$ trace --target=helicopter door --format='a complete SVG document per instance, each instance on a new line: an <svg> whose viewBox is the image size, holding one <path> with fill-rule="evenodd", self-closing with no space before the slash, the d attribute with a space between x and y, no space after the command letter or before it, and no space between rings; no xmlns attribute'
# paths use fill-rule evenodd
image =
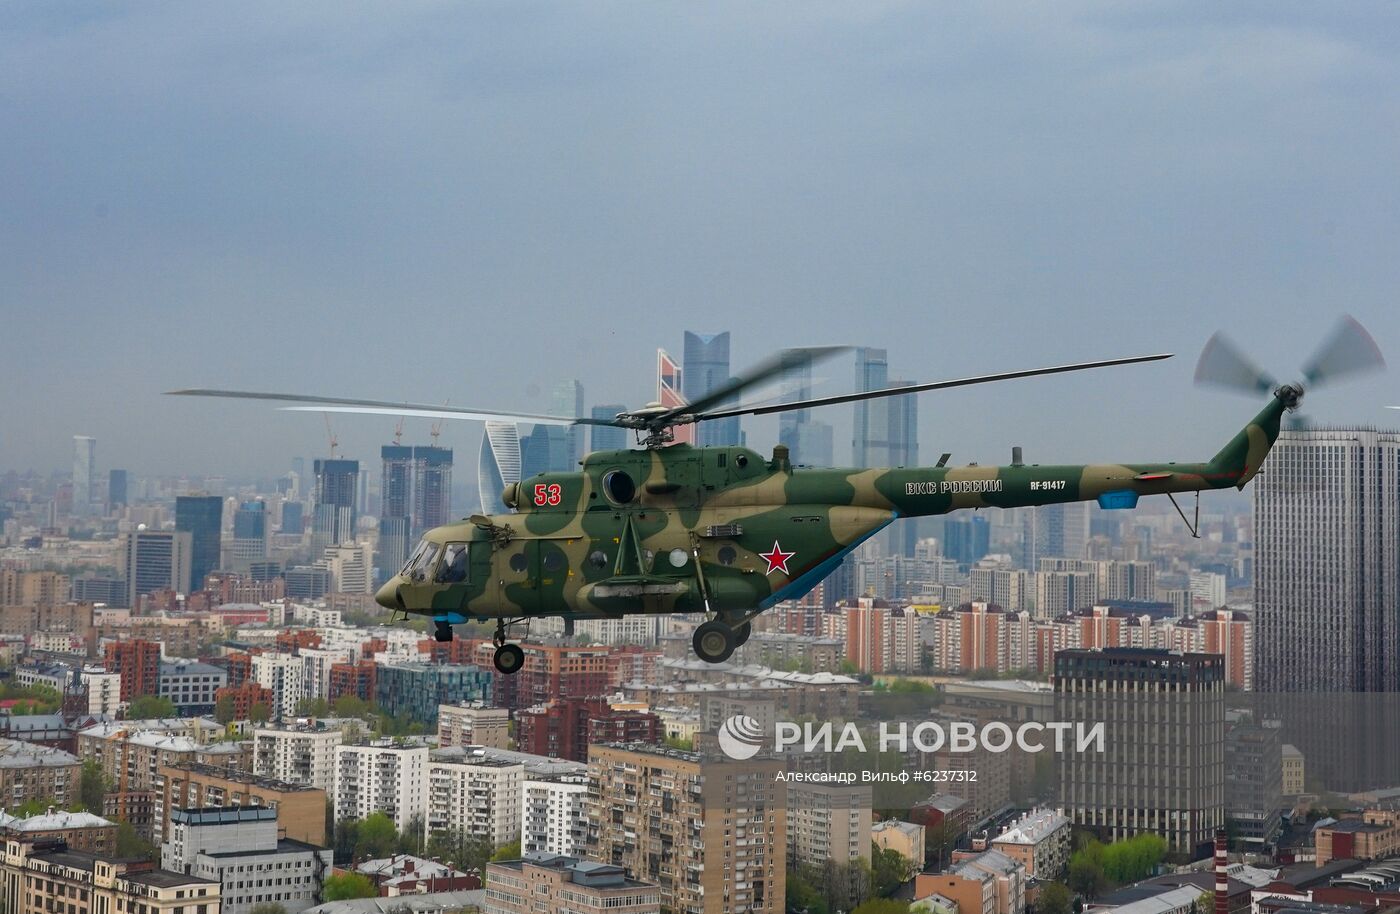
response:
<svg viewBox="0 0 1400 914"><path fill-rule="evenodd" d="M494 604L507 615L531 615L541 611L541 540L531 539L516 539L495 555L495 572L494 579L496 586Z"/></svg>

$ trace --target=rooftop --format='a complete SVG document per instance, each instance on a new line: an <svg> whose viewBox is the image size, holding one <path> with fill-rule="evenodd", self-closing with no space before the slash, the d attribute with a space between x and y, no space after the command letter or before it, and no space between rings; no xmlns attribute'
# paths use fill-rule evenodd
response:
<svg viewBox="0 0 1400 914"><path fill-rule="evenodd" d="M0 739L0 768L13 769L39 767L63 767L80 765L77 756L59 749L46 747L17 740Z"/></svg>
<svg viewBox="0 0 1400 914"><path fill-rule="evenodd" d="M308 909L302 914L392 914L440 914L444 912L483 907L485 902L485 890L466 890L460 891L404 895L329 902Z"/></svg>
<svg viewBox="0 0 1400 914"><path fill-rule="evenodd" d="M993 840L997 842L1022 845L1035 845L1057 830L1070 827L1070 820L1059 811L1047 808L1032 810L1008 825L1004 831Z"/></svg>

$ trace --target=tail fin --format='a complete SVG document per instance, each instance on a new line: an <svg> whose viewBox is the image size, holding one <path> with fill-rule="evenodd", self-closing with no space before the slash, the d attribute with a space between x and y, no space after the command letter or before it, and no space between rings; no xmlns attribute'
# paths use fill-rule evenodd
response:
<svg viewBox="0 0 1400 914"><path fill-rule="evenodd" d="M1279 435L1283 413L1296 407L1302 392L1289 384L1279 388L1268 405L1222 449L1209 461L1209 471L1213 478L1235 478L1236 487L1241 489L1254 478Z"/></svg>

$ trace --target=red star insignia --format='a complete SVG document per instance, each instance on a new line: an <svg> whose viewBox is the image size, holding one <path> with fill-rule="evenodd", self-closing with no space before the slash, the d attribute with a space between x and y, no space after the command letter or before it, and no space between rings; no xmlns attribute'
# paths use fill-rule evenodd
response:
<svg viewBox="0 0 1400 914"><path fill-rule="evenodd" d="M759 557L765 559L768 563L767 575L780 570L785 576L789 574L787 566L788 560L794 556L796 552L784 552L776 539L770 553L764 554L759 554Z"/></svg>

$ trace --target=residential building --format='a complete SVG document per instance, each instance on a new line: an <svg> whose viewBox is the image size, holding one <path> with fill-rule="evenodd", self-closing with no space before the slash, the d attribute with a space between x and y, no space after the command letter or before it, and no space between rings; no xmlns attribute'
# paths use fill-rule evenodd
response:
<svg viewBox="0 0 1400 914"><path fill-rule="evenodd" d="M589 752L590 802L588 808L588 850L590 859L623 867L636 878L659 884L662 904L671 910L721 914L739 910L779 914L785 909L786 857L785 785L775 779L784 764L778 759L758 757L744 762L705 758L697 753L640 745L591 745Z"/></svg>
<svg viewBox="0 0 1400 914"><path fill-rule="evenodd" d="M491 707L479 702L459 704L441 704L437 710L439 747L460 746L487 746L504 749L509 748L510 741L509 726L509 713L506 709Z"/></svg>
<svg viewBox="0 0 1400 914"><path fill-rule="evenodd" d="M451 835L459 832L488 839L494 848L513 843L521 838L522 799L521 786L524 776L524 766L519 763L487 757L483 754L471 752L459 758L429 760L427 768L427 831L429 835Z"/></svg>
<svg viewBox="0 0 1400 914"><path fill-rule="evenodd" d="M546 757L586 761L589 745L594 742L659 742L662 728L659 716L648 711L613 708L606 698L583 699L561 699L517 712L517 746L523 751Z"/></svg>
<svg viewBox="0 0 1400 914"><path fill-rule="evenodd" d="M315 486L313 508L312 547L313 555L320 555L326 547L354 541L358 511L359 464L357 460L331 458L314 460Z"/></svg>
<svg viewBox="0 0 1400 914"><path fill-rule="evenodd" d="M328 674L327 700L332 703L342 696L353 696L365 701L374 701L376 693L375 686L378 668L378 664L371 660L363 660L356 663L333 663Z"/></svg>
<svg viewBox="0 0 1400 914"><path fill-rule="evenodd" d="M30 842L61 840L70 849L99 854L115 854L118 827L116 823L88 812L69 812L50 806L46 812L25 818L19 818L0 812L0 833Z"/></svg>
<svg viewBox="0 0 1400 914"><path fill-rule="evenodd" d="M536 914L541 911L566 911L591 914L660 914L664 897L656 884L629 878L625 867L541 852L519 860L488 863L485 914Z"/></svg>
<svg viewBox="0 0 1400 914"><path fill-rule="evenodd" d="M925 827L919 824L892 819L888 819L871 824L871 843L885 851L893 851L911 862L918 869L922 869L926 858Z"/></svg>
<svg viewBox="0 0 1400 914"><path fill-rule="evenodd" d="M586 806L588 795L588 777L582 774L565 774L549 776L527 776L521 783L522 810L521 817L521 853L549 853L570 856L582 856L586 848Z"/></svg>
<svg viewBox="0 0 1400 914"><path fill-rule="evenodd" d="M7 567L0 569L0 606L6 607L39 606L62 604L67 601L70 584L68 576L54 571L23 571ZM6 617L4 632L29 635L39 631L52 630L40 627L25 631L17 631L9 625L12 620ZM89 608L89 628L91 623Z"/></svg>
<svg viewBox="0 0 1400 914"><path fill-rule="evenodd" d="M279 832L289 838L317 846L325 846L328 838L325 829L326 791L307 785L294 784L199 762L163 766L159 773L157 808L159 828L154 831L157 842L162 842L171 835L170 820L175 810L235 807L263 807L276 810Z"/></svg>
<svg viewBox="0 0 1400 914"><path fill-rule="evenodd" d="M375 812L383 812L391 818L400 832L409 830L415 817L421 817L427 808L428 770L428 748L424 745L414 745L382 738L362 745L341 745L336 751L337 764L335 784L334 809L336 819L363 819Z"/></svg>
<svg viewBox="0 0 1400 914"><path fill-rule="evenodd" d="M413 447L414 470L415 474L414 489L413 536L417 537L424 531L450 523L454 518L451 506L453 450L434 445L424 446Z"/></svg>
<svg viewBox="0 0 1400 914"><path fill-rule="evenodd" d="M921 625L918 613L908 607L895 607L877 598L859 597L854 605L845 609L846 625L845 657L864 673L915 672L922 668L922 648Z"/></svg>
<svg viewBox="0 0 1400 914"><path fill-rule="evenodd" d="M82 684L87 691L88 703L88 714L105 716L115 719L123 709L123 702L121 696L121 677L119 673L109 672L101 666L84 667L80 674Z"/></svg>
<svg viewBox="0 0 1400 914"><path fill-rule="evenodd" d="M299 656L287 653L264 652L252 656L252 675L255 682L272 693L273 698L271 708L272 720L279 721L294 717L298 703L307 696L305 680L305 664Z"/></svg>
<svg viewBox="0 0 1400 914"><path fill-rule="evenodd" d="M1296 797L1305 792L1305 763L1303 754L1294 746L1290 744L1283 744L1281 748L1281 792L1284 797Z"/></svg>
<svg viewBox="0 0 1400 914"><path fill-rule="evenodd" d="M105 649L105 669L109 672L118 674L120 678L120 700L127 703L140 696L159 694L162 650L159 643L138 639L124 641L106 643Z"/></svg>
<svg viewBox="0 0 1400 914"><path fill-rule="evenodd" d="M914 898L922 898L935 893L956 903L959 914L1024 914L1026 907L1025 893L1027 877L1024 866L997 850L990 850L966 856L940 874L920 874L915 877Z"/></svg>
<svg viewBox="0 0 1400 914"><path fill-rule="evenodd" d="M78 800L81 763L78 757L66 751L12 739L0 739L0 806L7 810L12 810L31 801L46 802L62 808Z"/></svg>
<svg viewBox="0 0 1400 914"><path fill-rule="evenodd" d="M439 862L407 854L395 854L390 857L368 860L356 865L354 871L371 878L381 897L429 894L481 888L481 881L477 876L458 870Z"/></svg>
<svg viewBox="0 0 1400 914"><path fill-rule="evenodd" d="M1022 864L1029 879L1060 880L1067 870L1072 846L1072 821L1057 809L1037 808L1028 811L1010 823L991 842L991 848Z"/></svg>
<svg viewBox="0 0 1400 914"><path fill-rule="evenodd" d="M337 750L344 740L343 731L340 726L327 726L322 722L315 721L280 727L261 727L253 731L253 774L295 784L307 784L318 788L330 794L334 792Z"/></svg>
<svg viewBox="0 0 1400 914"><path fill-rule="evenodd" d="M1068 650L1055 654L1056 721L1103 727L1103 741L1080 746L1073 740L1059 756L1060 799L1065 813L1077 826L1097 832L1107 842L1149 830L1166 838L1170 852L1195 857L1210 854L1216 830L1224 826L1225 757L1224 664L1220 655L1182 653L1155 649L1118 648L1094 651ZM1136 771L1136 777L1126 782L1121 775L1124 770Z"/></svg>
<svg viewBox="0 0 1400 914"><path fill-rule="evenodd" d="M872 787L868 784L852 784L792 781L786 785L786 826L789 869L796 865L825 866L830 862L850 864L861 858L869 860L872 823Z"/></svg>
<svg viewBox="0 0 1400 914"><path fill-rule="evenodd" d="M213 809L176 809L171 811L169 835L161 846L161 865L167 871L219 882L223 914L249 914L259 904L278 904L289 914L295 914L320 903L325 880L333 871L333 850L279 836L278 811L261 805Z"/></svg>
<svg viewBox="0 0 1400 914"><path fill-rule="evenodd" d="M142 860L125 859L78 850L51 839L35 840L6 839L4 861L0 868L0 903L8 914L55 914L61 905L66 914L111 914L119 911L143 914L220 914L220 888L217 882L156 869Z"/></svg>

